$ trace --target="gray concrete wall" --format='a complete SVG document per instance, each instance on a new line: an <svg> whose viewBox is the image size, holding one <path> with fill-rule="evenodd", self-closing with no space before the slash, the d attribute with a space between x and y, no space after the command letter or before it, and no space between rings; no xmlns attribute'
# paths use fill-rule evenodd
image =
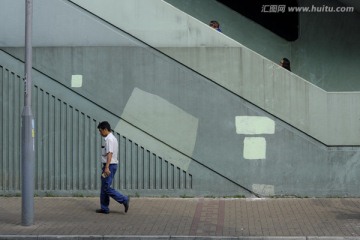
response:
<svg viewBox="0 0 360 240"><path fill-rule="evenodd" d="M73 91L73 87L61 83L38 71L33 70L32 107L35 124L35 194L43 196L94 196L99 194L101 173L100 153L101 139L96 126L101 121L106 120L116 129L115 134L119 142L119 148L120 166L113 185L131 196L250 196L250 193L241 186L223 176L214 169L210 169L184 153L158 139L154 136L139 129L117 115L109 111L92 100ZM23 63L0 50L0 112L1 116L0 145L1 152L0 159L0 195L12 195L21 193L21 167L20 154L21 150L20 125L21 120L23 84ZM106 90L98 91L97 96L103 95ZM106 85L110 83L106 79L102 84ZM93 49L97 52L101 49Z"/></svg>
<svg viewBox="0 0 360 240"><path fill-rule="evenodd" d="M132 125L128 126L121 121L117 123L115 129L124 135L141 143L143 133L149 134L192 160L181 159L165 151L160 154L169 156L176 165L192 173L200 182L198 186L207 185L203 177L215 171L223 177L219 179L228 179L257 193L268 196L277 195L322 196L359 196L358 184L360 180L358 174L360 165L359 160L360 148L350 147L329 148L234 94L152 49L145 47L98 47L64 48L34 48L34 66L40 71L50 76L76 92L113 113ZM79 88L72 87L70 77L73 73L83 74L83 85ZM221 193L223 186L216 183L207 188L214 195ZM53 59L52 66L67 61L71 63L66 67L58 69L46 64L47 59ZM149 146L158 148L152 139L146 141ZM103 59L112 59L111 68ZM199 164L207 167L198 169ZM235 195L244 192L238 190Z"/></svg>
<svg viewBox="0 0 360 240"><path fill-rule="evenodd" d="M278 65L225 35L218 32L207 25L175 8L163 1L155 0L144 1L140 0L129 1L125 0L119 1L109 0L100 3L94 0L71 0L75 3L101 18L147 43L180 62L233 92L255 104L285 121L309 135L328 145L334 146L339 145L346 146L359 145L359 139L357 135L360 131L360 109L353 105L360 100L359 92L345 98L343 94L337 94L331 104L328 100L328 93L295 74L286 71ZM335 135L327 129L332 129L340 135ZM128 11L135 14L129 16ZM332 119L335 115L337 119Z"/></svg>
<svg viewBox="0 0 360 240"><path fill-rule="evenodd" d="M360 73L359 65L360 61L357 55L360 51L360 47L358 43L360 40L360 31L358 27L360 23L360 16L359 12L331 13L327 12L307 13L303 12L299 14L299 36L298 40L291 42L284 40L251 20L237 13L225 6L214 0L184 0L180 1L172 0L165 0L169 3L206 24L211 20L216 19L221 23L222 32L226 35L237 41L274 62L278 63L282 57L286 57L291 60L292 70L294 73L327 91L333 92L350 91L360 91L360 83L359 79ZM321 6L334 7L345 6L336 0L319 0L315 1L311 0L299 0L299 6L304 7Z"/></svg>
<svg viewBox="0 0 360 240"><path fill-rule="evenodd" d="M115 27L121 28L193 69L240 96L245 98L311 136L328 145L359 145L360 120L360 111L356 104L360 98L359 93L347 94L340 93L330 94L292 73L288 73L279 67L277 63L263 57L225 35L217 32L198 20L181 12L165 2L156 0L118 1L108 0L104 2L73 0L114 25L110 25L76 6L71 2L63 0L35 0L34 5L34 46L136 46L140 43ZM208 14L217 9L219 13L225 11L223 16L229 16L235 27L229 30L235 34L239 32L236 23L244 25L241 27L254 36L242 36L240 40L251 47L249 43L261 53L275 59L275 53L289 48L284 45L284 41L270 32L220 6L217 2L209 1L204 9L209 8ZM1 21L9 24L0 26L2 32L12 32L2 36L0 43L2 47L22 46L24 25L22 10L24 6L16 1L4 0L7 8L1 8ZM297 52L303 56L310 56L314 52L326 51L326 57L329 48L337 49L331 45L323 48L319 44L312 46L311 33L318 29L311 24L303 24L302 29L312 51L307 50L307 44L298 45ZM340 56L335 58L326 58L325 66L344 58ZM356 79L358 67L353 67L354 72L349 71ZM349 49L353 55L356 51L356 47L351 44ZM52 66L61 69L70 62L65 62L60 66ZM337 73L344 75L341 69L333 67ZM345 43L357 41L355 37ZM197 4L191 9L201 9ZM340 81L347 83L347 78ZM180 1L184 3L193 3L188 1ZM45 25L43 19L48 19ZM327 130L332 129L336 134ZM136 13L129 16L129 12ZM265 38L267 43L261 42ZM239 21L233 20L241 17ZM359 60L353 60L351 64ZM331 33L330 29L325 32Z"/></svg>
<svg viewBox="0 0 360 240"><path fill-rule="evenodd" d="M291 57L293 61L294 70L300 76L329 92L356 91L360 91L360 70L358 66L360 65L360 60L358 56L360 52L360 45L358 44L360 40L360 13L355 11L351 13L327 13L323 12L317 13L300 13L300 30L299 34L300 38L292 44L292 48ZM320 0L315 1L317 6L332 6L334 7L345 6L334 0L329 1ZM302 6L311 6L313 3L309 0L300 0Z"/></svg>
<svg viewBox="0 0 360 240"><path fill-rule="evenodd" d="M286 56L291 57L291 43L278 36L255 22L241 15L215 0L184 0L180 1L174 0L164 0L168 3L190 15L207 25L208 25L211 20L216 20L221 24L222 33L261 55L274 62L279 63L280 59Z"/></svg>
<svg viewBox="0 0 360 240"><path fill-rule="evenodd" d="M33 0L33 17L32 42L33 46L98 46L129 45L135 44L127 38L121 33L116 31L116 29L97 20L85 12L73 7L73 4L65 0ZM25 2L21 1L5 0L1 0L2 7L0 10L0 18L2 23L7 23L0 25L0 32L6 33L1 35L0 42L0 46L5 47L20 47L25 45Z"/></svg>

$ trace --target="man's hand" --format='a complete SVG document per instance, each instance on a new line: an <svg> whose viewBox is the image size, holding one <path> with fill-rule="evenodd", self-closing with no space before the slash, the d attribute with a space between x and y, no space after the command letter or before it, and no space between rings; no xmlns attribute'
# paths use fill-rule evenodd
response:
<svg viewBox="0 0 360 240"><path fill-rule="evenodd" d="M105 167L104 172L103 172L106 178L107 177L111 174L111 173L109 169L109 167Z"/></svg>

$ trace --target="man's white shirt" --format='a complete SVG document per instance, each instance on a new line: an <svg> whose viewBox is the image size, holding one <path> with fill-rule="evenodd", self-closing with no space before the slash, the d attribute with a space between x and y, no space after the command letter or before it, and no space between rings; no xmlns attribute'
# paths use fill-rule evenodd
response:
<svg viewBox="0 0 360 240"><path fill-rule="evenodd" d="M102 154L101 159L102 163L106 163L107 161L107 155L110 151L112 154L112 158L110 164L118 164L118 142L115 136L110 132L104 139L105 141L105 145L102 149Z"/></svg>

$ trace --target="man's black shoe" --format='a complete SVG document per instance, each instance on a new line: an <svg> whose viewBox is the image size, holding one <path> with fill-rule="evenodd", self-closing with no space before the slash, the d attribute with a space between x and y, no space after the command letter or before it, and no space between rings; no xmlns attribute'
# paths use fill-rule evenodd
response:
<svg viewBox="0 0 360 240"><path fill-rule="evenodd" d="M124 204L125 209L125 213L128 212L130 201L130 197L128 197L128 201L125 203Z"/></svg>
<svg viewBox="0 0 360 240"><path fill-rule="evenodd" d="M96 212L97 213L109 214L110 213L102 209L97 209Z"/></svg>

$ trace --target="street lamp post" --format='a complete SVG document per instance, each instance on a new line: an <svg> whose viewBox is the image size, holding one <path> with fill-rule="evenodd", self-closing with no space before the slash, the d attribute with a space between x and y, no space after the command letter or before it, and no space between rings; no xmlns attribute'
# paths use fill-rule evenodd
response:
<svg viewBox="0 0 360 240"><path fill-rule="evenodd" d="M33 4L32 0L25 0L26 15L25 24L25 73L24 86L25 84L24 93L24 105L21 117L22 121L21 129L22 137L21 144L22 148L21 153L22 169L22 226L29 226L33 224L34 214L34 172L35 150L35 146L34 137L35 133L34 128L34 120L32 114L31 107L32 73L31 75L32 67L32 18Z"/></svg>

